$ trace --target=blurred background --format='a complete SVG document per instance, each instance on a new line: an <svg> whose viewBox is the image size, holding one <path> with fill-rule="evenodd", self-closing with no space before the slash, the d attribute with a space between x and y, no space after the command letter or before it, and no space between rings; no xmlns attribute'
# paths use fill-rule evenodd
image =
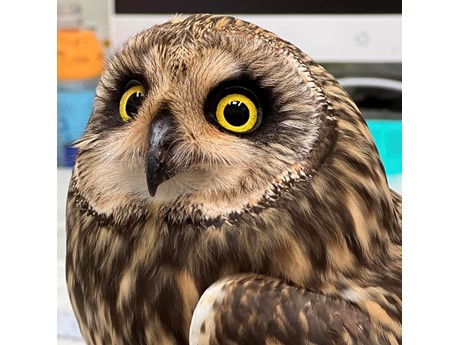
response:
<svg viewBox="0 0 460 345"><path fill-rule="evenodd" d="M157 23L166 22L173 14L211 13L230 14L252 22L273 32L296 45L331 72L349 93L363 113L375 140L386 170L389 183L392 188L401 193L402 189L402 61L401 54L402 50L401 1L391 0L364 1L360 0L325 0L321 2L300 2L296 0L253 2L245 0L233 0L228 2L176 0L172 1L112 0L103 1L83 0L58 0L57 14L57 100L58 119L57 138L58 202L57 251L58 289L57 332L58 344L83 344L67 295L64 270L65 250L65 202L68 183L76 152L71 144L81 136L90 115L97 82L105 62L117 48L130 36Z"/></svg>

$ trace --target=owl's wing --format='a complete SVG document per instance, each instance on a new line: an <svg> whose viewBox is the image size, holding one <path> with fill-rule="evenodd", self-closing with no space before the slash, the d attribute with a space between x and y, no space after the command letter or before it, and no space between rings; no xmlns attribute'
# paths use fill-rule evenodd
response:
<svg viewBox="0 0 460 345"><path fill-rule="evenodd" d="M190 345L227 344L323 344L372 345L381 343L370 339L369 332L371 325L368 316L356 307L342 300L329 297L291 286L280 280L260 275L244 275L226 279L216 283L203 294L193 314L190 332Z"/></svg>

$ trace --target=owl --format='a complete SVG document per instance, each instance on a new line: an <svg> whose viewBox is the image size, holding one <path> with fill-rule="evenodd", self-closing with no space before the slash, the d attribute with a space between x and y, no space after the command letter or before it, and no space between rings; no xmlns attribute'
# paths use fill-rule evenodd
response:
<svg viewBox="0 0 460 345"><path fill-rule="evenodd" d="M84 135L76 144L79 150L69 186L66 215L67 242L66 277L70 300L86 344L168 344L359 344L374 345L401 344L402 304L401 281L401 197L389 188L377 149L362 114L334 77L294 45L255 25L233 17L202 14L176 18L136 34L110 59L99 81L92 113Z"/></svg>

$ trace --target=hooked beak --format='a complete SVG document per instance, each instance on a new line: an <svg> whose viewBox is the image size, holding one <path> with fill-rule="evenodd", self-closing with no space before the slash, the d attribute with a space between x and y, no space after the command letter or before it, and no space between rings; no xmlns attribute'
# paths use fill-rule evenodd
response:
<svg viewBox="0 0 460 345"><path fill-rule="evenodd" d="M155 196L157 189L160 184L168 179L166 162L168 150L167 150L170 145L173 126L172 124L170 115L160 113L152 122L150 130L149 149L146 158L146 174L148 189L151 196Z"/></svg>

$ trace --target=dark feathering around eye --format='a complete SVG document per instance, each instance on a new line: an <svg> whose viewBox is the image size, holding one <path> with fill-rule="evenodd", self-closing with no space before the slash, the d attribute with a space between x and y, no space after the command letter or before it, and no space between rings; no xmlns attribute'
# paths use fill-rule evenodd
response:
<svg viewBox="0 0 460 345"><path fill-rule="evenodd" d="M204 107L205 114L210 122L224 131L237 135L243 135L255 132L264 120L265 110L264 104L271 99L271 93L267 90L260 87L259 82L246 75L242 75L237 78L223 81L210 92Z"/></svg>

